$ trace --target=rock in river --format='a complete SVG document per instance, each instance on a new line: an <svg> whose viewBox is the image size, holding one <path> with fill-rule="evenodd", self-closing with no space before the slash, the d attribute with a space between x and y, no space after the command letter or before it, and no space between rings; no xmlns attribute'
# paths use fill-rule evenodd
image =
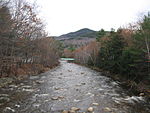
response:
<svg viewBox="0 0 150 113"><path fill-rule="evenodd" d="M96 106L100 105L97 103L92 103L92 105Z"/></svg>
<svg viewBox="0 0 150 113"><path fill-rule="evenodd" d="M93 112L94 110L94 108L93 107L89 107L88 110L88 112Z"/></svg>
<svg viewBox="0 0 150 113"><path fill-rule="evenodd" d="M52 100L58 100L58 97L51 97Z"/></svg>
<svg viewBox="0 0 150 113"><path fill-rule="evenodd" d="M76 111L72 110L70 110L69 113L76 113Z"/></svg>
<svg viewBox="0 0 150 113"><path fill-rule="evenodd" d="M71 110L76 111L80 110L80 108L74 107L72 107Z"/></svg>
<svg viewBox="0 0 150 113"><path fill-rule="evenodd" d="M65 110L63 111L61 112L63 113L69 113L69 112Z"/></svg>
<svg viewBox="0 0 150 113"><path fill-rule="evenodd" d="M104 111L109 112L113 111L108 107L106 107L105 106Z"/></svg>
<svg viewBox="0 0 150 113"><path fill-rule="evenodd" d="M144 93L141 93L138 95L143 96L144 96Z"/></svg>

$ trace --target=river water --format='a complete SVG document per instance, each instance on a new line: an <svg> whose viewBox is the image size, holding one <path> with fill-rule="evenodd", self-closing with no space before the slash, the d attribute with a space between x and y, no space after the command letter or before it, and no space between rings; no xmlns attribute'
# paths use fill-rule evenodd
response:
<svg viewBox="0 0 150 113"><path fill-rule="evenodd" d="M145 100L144 97L131 95L131 92L124 89L115 81L110 78L101 75L101 73L79 65L71 63L67 63L66 61L61 61L61 65L45 73L35 76L31 76L27 79L21 82L13 83L6 87L0 89L0 113L60 113L64 110L69 110L73 107L81 108L77 113L84 113L82 112L88 113L87 110L90 106L94 109L94 113L150 113L150 103Z"/></svg>

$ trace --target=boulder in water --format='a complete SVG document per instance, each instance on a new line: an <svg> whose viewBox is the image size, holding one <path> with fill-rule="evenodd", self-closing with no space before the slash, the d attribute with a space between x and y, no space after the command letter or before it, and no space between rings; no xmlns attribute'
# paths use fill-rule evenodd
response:
<svg viewBox="0 0 150 113"><path fill-rule="evenodd" d="M94 108L93 107L89 107L88 110L88 112L93 112L94 110Z"/></svg>
<svg viewBox="0 0 150 113"><path fill-rule="evenodd" d="M91 103L95 106L98 106L100 104L96 103Z"/></svg>
<svg viewBox="0 0 150 113"><path fill-rule="evenodd" d="M65 110L63 111L61 112L63 113L69 113L69 112Z"/></svg>
<svg viewBox="0 0 150 113"><path fill-rule="evenodd" d="M74 107L72 107L71 110L76 111L80 110L80 108Z"/></svg>
<svg viewBox="0 0 150 113"><path fill-rule="evenodd" d="M106 107L105 106L104 111L109 112L113 111L108 107Z"/></svg>

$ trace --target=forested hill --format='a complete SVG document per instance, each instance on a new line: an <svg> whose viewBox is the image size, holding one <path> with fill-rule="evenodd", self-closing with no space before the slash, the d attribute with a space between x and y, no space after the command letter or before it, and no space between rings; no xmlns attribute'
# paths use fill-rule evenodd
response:
<svg viewBox="0 0 150 113"><path fill-rule="evenodd" d="M82 29L81 29L77 31L68 33L60 36L56 38L63 39L69 39L76 38L85 37L92 38L96 38L97 34L97 32L93 30L86 28Z"/></svg>

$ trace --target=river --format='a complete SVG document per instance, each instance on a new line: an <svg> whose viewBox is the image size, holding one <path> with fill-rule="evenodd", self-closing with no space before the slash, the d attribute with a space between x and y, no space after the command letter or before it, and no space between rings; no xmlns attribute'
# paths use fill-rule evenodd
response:
<svg viewBox="0 0 150 113"><path fill-rule="evenodd" d="M94 109L94 113L150 113L150 103L145 100L144 97L131 95L132 93L122 88L117 81L114 81L110 78L104 76L99 72L92 70L86 67L71 63L67 63L66 61L61 61L60 66L45 73L35 76L31 76L23 81L14 83L0 89L0 112L3 113L60 113L64 110L68 111L73 107L81 109L76 113L88 113L87 110L90 106Z"/></svg>

